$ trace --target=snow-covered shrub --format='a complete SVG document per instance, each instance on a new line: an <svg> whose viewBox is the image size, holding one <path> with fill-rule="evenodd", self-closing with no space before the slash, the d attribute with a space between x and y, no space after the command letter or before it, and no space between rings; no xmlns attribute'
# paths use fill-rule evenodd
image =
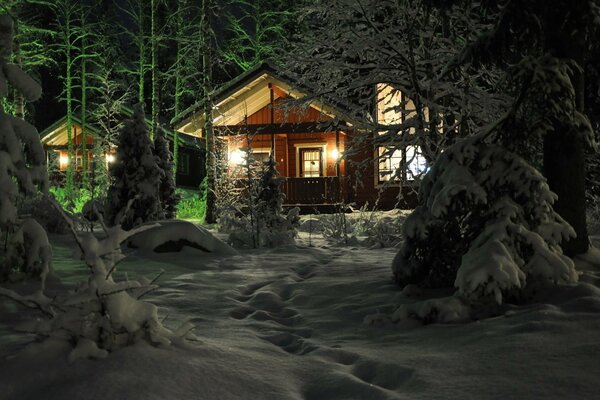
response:
<svg viewBox="0 0 600 400"><path fill-rule="evenodd" d="M282 207L284 195L281 190L281 186L285 179L279 176L276 170L276 163L271 157L257 173L252 169L251 152L247 149L247 172L248 179L242 180L231 177L229 184L234 192L238 194L237 198L223 203L219 211L219 230L230 234L229 242L235 246L261 247L265 246L269 247L293 243L300 221L298 208L291 209L286 213ZM240 202L241 197L245 197L247 202ZM244 186L240 187L239 182L243 182Z"/></svg>
<svg viewBox="0 0 600 400"><path fill-rule="evenodd" d="M2 280L14 281L26 278L39 277L44 273L51 271L52 249L47 237L46 232L42 226L34 219L27 219L21 223L19 228L11 237L8 243L6 258L5 262L0 267L1 276Z"/></svg>
<svg viewBox="0 0 600 400"><path fill-rule="evenodd" d="M126 232L119 224L109 228L99 219L105 235L101 238L90 232L81 232L76 230L72 220L63 214L68 223L81 253L81 257L89 269L90 275L86 283L80 285L74 292L62 293L51 298L45 292L45 278L49 269L46 263L43 267L41 287L35 292L28 295L22 295L11 290L0 287L0 296L5 296L27 307L40 310L46 319L33 323L31 330L42 338L51 338L55 340L63 340L73 345L69 359L92 357L97 358L104 357L111 351L143 340L155 345L167 345L181 333L186 335L191 329L187 326L174 333L165 328L158 319L157 307L139 299L146 293L156 287L149 279L118 282L114 280L113 275L119 262L126 258L121 249L122 244L137 233L153 228L155 225L145 225Z"/></svg>
<svg viewBox="0 0 600 400"><path fill-rule="evenodd" d="M163 135L157 134L154 140L154 154L157 160L158 166L164 173L160 182L159 191L159 196L165 219L171 219L175 217L177 210L177 206L182 197L176 192L175 178L173 171L173 158L167 141Z"/></svg>
<svg viewBox="0 0 600 400"><path fill-rule="evenodd" d="M120 220L125 230L146 222L161 219L165 216L160 203L159 188L164 173L158 166L156 157L153 153L153 146L145 119L143 104L139 103L134 108L134 113L132 119L127 121L120 134L116 160L111 167L110 172L112 179L108 192L106 207L107 220L109 224L113 225ZM132 207L127 207L128 201L135 199Z"/></svg>
<svg viewBox="0 0 600 400"><path fill-rule="evenodd" d="M396 280L399 284L417 283L432 287L456 287L460 296L471 300L490 298L501 304L509 294L517 293L530 284L542 282L572 282L577 280L573 262L561 253L560 242L573 236L575 231L551 208L557 196L550 191L544 177L524 160L500 146L485 143L482 136L475 136L458 142L446 150L423 181L419 194L419 205L406 220L403 227L404 243L394 260L392 269Z"/></svg>
<svg viewBox="0 0 600 400"><path fill-rule="evenodd" d="M358 217L354 222L354 231L355 235L366 236L366 244L375 247L392 247L396 246L400 243L402 236L402 227L404 220L403 215L385 216L380 216L374 211L368 211L365 205L359 210Z"/></svg>
<svg viewBox="0 0 600 400"><path fill-rule="evenodd" d="M38 195L39 196L27 197L23 197L19 202L18 212L21 215L30 217L34 219L49 233L55 233L62 234L68 232L68 226L61 214L52 204L48 196Z"/></svg>
<svg viewBox="0 0 600 400"><path fill-rule="evenodd" d="M341 208L334 213L328 214L322 214L318 217L321 224L323 237L336 240L341 240L339 239L347 240L354 230L353 226L347 218L343 208Z"/></svg>

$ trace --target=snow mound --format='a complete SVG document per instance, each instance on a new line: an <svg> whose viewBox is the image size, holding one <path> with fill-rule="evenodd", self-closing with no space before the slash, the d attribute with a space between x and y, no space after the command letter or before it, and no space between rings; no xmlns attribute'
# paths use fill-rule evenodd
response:
<svg viewBox="0 0 600 400"><path fill-rule="evenodd" d="M235 249L214 236L211 232L201 226L186 221L174 220L165 220L152 223L160 226L139 233L135 235L129 240L128 245L131 247L158 252L175 252L180 251L183 246L188 246L200 249L207 252L225 255L237 255L238 253Z"/></svg>

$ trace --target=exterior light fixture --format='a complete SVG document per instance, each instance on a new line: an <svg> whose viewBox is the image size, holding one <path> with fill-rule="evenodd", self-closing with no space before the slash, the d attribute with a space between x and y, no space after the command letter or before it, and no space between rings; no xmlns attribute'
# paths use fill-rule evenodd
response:
<svg viewBox="0 0 600 400"><path fill-rule="evenodd" d="M113 163L115 160L115 156L112 154L106 154L106 162L109 163Z"/></svg>
<svg viewBox="0 0 600 400"><path fill-rule="evenodd" d="M241 151L239 150L235 150L230 153L229 158L230 163L236 165L241 165L244 161L244 157Z"/></svg>
<svg viewBox="0 0 600 400"><path fill-rule="evenodd" d="M332 158L337 160L339 156L339 152L337 148L336 148L331 151L331 156Z"/></svg>
<svg viewBox="0 0 600 400"><path fill-rule="evenodd" d="M60 155L59 158L59 163L62 165L68 165L69 161L69 157L66 155Z"/></svg>

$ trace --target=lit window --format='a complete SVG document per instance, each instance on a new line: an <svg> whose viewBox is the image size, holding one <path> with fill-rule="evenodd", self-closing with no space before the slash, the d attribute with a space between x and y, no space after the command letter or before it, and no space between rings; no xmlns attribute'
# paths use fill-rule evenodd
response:
<svg viewBox="0 0 600 400"><path fill-rule="evenodd" d="M422 154L421 148L418 146L407 146L405 151L406 153L406 180L412 181L419 178L429 170L429 167L426 158Z"/></svg>
<svg viewBox="0 0 600 400"><path fill-rule="evenodd" d="M300 150L301 158L301 177L320 177L322 174L322 150L319 148L308 148Z"/></svg>
<svg viewBox="0 0 600 400"><path fill-rule="evenodd" d="M418 179L429 170L428 163L423 155L419 146L407 146L404 152L398 149L394 149L382 146L378 148L379 161L378 162L378 178L379 182L398 181L402 180L411 181Z"/></svg>
<svg viewBox="0 0 600 400"><path fill-rule="evenodd" d="M402 164L402 151L397 149L392 152L391 149L384 147L378 147L379 159L379 166L378 170L379 176L379 181L384 182L392 180L398 180L400 176L399 175L398 170Z"/></svg>

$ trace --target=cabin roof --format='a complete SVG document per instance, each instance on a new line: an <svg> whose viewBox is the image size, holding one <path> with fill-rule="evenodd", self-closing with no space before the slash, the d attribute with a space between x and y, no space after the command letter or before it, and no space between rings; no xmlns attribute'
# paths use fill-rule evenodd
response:
<svg viewBox="0 0 600 400"><path fill-rule="evenodd" d="M66 115L57 120L39 133L41 141L44 145L51 146L60 146L67 145L67 124ZM180 144L187 147L197 147L200 145L197 138L184 134L178 136ZM98 126L93 123L86 122L87 130L90 133L95 136L100 136L103 132ZM165 127L164 125L159 125L159 128L162 132L169 140L173 140L174 131ZM133 114L132 108L126 107L122 107L122 113L124 118L130 118ZM72 116L72 122L77 125L81 126L81 119L77 116ZM147 125L150 126L151 122L148 118L145 118Z"/></svg>
<svg viewBox="0 0 600 400"><path fill-rule="evenodd" d="M246 71L220 87L212 93L214 104L212 116L213 120L213 125L218 126L236 125L242 123L244 119L270 104L271 98L270 84L279 89L274 91L274 100L285 96L295 100L305 97L309 91L303 88L282 73L272 64L268 62L263 62ZM201 137L204 123L204 117L202 111L203 104L200 100L171 120L171 124L177 131L195 136ZM330 118L339 118L345 114L339 106L313 99L308 105Z"/></svg>

